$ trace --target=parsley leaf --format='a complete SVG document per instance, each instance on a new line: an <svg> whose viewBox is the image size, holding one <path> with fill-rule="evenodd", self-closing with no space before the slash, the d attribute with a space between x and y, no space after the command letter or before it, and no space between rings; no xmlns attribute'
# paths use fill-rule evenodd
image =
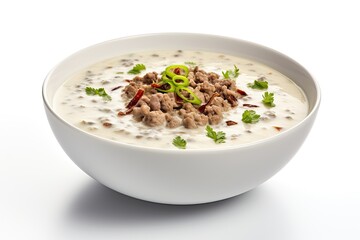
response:
<svg viewBox="0 0 360 240"><path fill-rule="evenodd" d="M186 144L187 144L186 140L183 139L179 136L178 136L174 138L172 144L178 148L181 149L186 149Z"/></svg>
<svg viewBox="0 0 360 240"><path fill-rule="evenodd" d="M256 80L254 80L254 83L250 83L249 82L248 87L255 89L261 89L259 90L267 89L268 87L268 82L263 79L265 78L260 78Z"/></svg>
<svg viewBox="0 0 360 240"><path fill-rule="evenodd" d="M183 63L187 64L185 65L194 66L192 67L196 66L196 63L191 61L187 61Z"/></svg>
<svg viewBox="0 0 360 240"><path fill-rule="evenodd" d="M226 136L224 132L221 131L217 132L216 132L208 125L206 128L207 134L206 136L212 139L213 139L216 144L225 143Z"/></svg>
<svg viewBox="0 0 360 240"><path fill-rule="evenodd" d="M240 75L239 69L235 64L234 66L234 70L228 70L224 72L222 70L222 75L223 75L225 79L236 78Z"/></svg>
<svg viewBox="0 0 360 240"><path fill-rule="evenodd" d="M107 94L104 88L100 88L96 89L91 87L86 87L85 90L86 94L90 96L98 95L99 96L103 98L103 100L107 101L111 101L111 96Z"/></svg>
<svg viewBox="0 0 360 240"><path fill-rule="evenodd" d="M225 79L229 79L230 77L230 73L228 69L226 72L223 72L222 70L222 74L224 78Z"/></svg>
<svg viewBox="0 0 360 240"><path fill-rule="evenodd" d="M234 78L237 78L240 74L239 69L235 64L234 66L234 70L233 74Z"/></svg>
<svg viewBox="0 0 360 240"><path fill-rule="evenodd" d="M132 69L128 71L128 74L139 74L142 70L146 70L146 68L144 64L136 64Z"/></svg>
<svg viewBox="0 0 360 240"><path fill-rule="evenodd" d="M253 110L245 110L242 115L242 121L245 123L255 123L259 121L260 115L256 114L257 113Z"/></svg>
<svg viewBox="0 0 360 240"><path fill-rule="evenodd" d="M275 107L274 100L274 93L265 92L263 96L262 94L263 99L262 101L264 105L271 107Z"/></svg>

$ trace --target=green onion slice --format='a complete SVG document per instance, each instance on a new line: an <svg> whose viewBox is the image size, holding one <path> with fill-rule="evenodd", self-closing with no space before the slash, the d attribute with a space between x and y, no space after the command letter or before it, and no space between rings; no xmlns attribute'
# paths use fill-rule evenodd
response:
<svg viewBox="0 0 360 240"><path fill-rule="evenodd" d="M165 72L162 74L162 76L161 80L164 82L170 82L173 80L167 76Z"/></svg>
<svg viewBox="0 0 360 240"><path fill-rule="evenodd" d="M189 86L189 81L187 77L180 75L176 75L172 77L172 82L173 82L175 86L181 86L185 87Z"/></svg>
<svg viewBox="0 0 360 240"><path fill-rule="evenodd" d="M159 82L160 87L155 89L161 92L167 92L165 93L171 92L175 92L175 88L176 88L172 81L163 81Z"/></svg>
<svg viewBox="0 0 360 240"><path fill-rule="evenodd" d="M187 77L189 72L189 68L187 66L183 65L169 65L165 70L165 74L170 78L172 78L177 75L181 75Z"/></svg>
<svg viewBox="0 0 360 240"><path fill-rule="evenodd" d="M194 104L199 105L201 104L201 100L189 89L185 87L181 86L177 86L175 89L176 94L186 102L189 102ZM182 93L183 90L188 92L190 94L189 98L185 97Z"/></svg>

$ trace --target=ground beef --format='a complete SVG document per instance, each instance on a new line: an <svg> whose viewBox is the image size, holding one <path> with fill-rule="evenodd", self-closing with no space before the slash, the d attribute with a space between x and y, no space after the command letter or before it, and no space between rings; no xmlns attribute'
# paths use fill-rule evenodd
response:
<svg viewBox="0 0 360 240"><path fill-rule="evenodd" d="M138 88L137 88L135 83L132 82L124 88L124 92L127 97L127 98L131 98L135 95Z"/></svg>
<svg viewBox="0 0 360 240"><path fill-rule="evenodd" d="M124 88L122 96L129 101L134 97L139 89L144 89L144 94L134 107L126 112L132 114L135 120L141 122L150 127L163 126L170 128L175 128L181 126L191 129L209 124L214 125L220 124L223 120L223 113L238 105L238 99L244 97L237 92L235 81L228 79L220 79L219 75L215 73L208 73L196 67L189 71L187 78L189 79L189 88L202 102L201 106L185 102L174 93L164 93L156 91L156 85L161 81L156 72L151 72L147 73L142 77L138 76L131 80L128 80L129 84ZM191 97L187 91L181 91L185 97Z"/></svg>
<svg viewBox="0 0 360 240"><path fill-rule="evenodd" d="M163 96L160 102L160 107L162 111L166 113L168 112L172 112L175 105L176 105L173 93L172 95L168 94L163 94Z"/></svg>
<svg viewBox="0 0 360 240"><path fill-rule="evenodd" d="M210 106L207 106L205 109L204 114L208 116L209 120L209 122L211 125L215 125L219 124L222 120L223 119L223 115L222 112L221 107L214 105Z"/></svg>
<svg viewBox="0 0 360 240"><path fill-rule="evenodd" d="M163 125L165 121L165 114L161 111L150 111L149 113L145 115L143 119L143 123L148 126L153 127Z"/></svg>
<svg viewBox="0 0 360 240"><path fill-rule="evenodd" d="M198 89L202 92L206 93L210 95L212 95L216 90L215 86L209 82L207 81L205 81L198 85Z"/></svg>
<svg viewBox="0 0 360 240"><path fill-rule="evenodd" d="M231 106L231 104L223 98L221 97L215 97L213 103L213 105L220 107L222 107L220 108L224 111L226 111L230 110Z"/></svg>
<svg viewBox="0 0 360 240"><path fill-rule="evenodd" d="M174 116L173 116L169 114L165 114L166 126L167 127L171 128L175 128L181 126L182 123L181 118Z"/></svg>
<svg viewBox="0 0 360 240"><path fill-rule="evenodd" d="M159 96L156 94L152 95L151 95L149 104L151 111L159 111L161 107Z"/></svg>
<svg viewBox="0 0 360 240"><path fill-rule="evenodd" d="M142 81L144 84L148 84L148 85L153 83L156 82L157 82L158 78L157 76L159 75L155 72L153 72L145 74L142 80Z"/></svg>
<svg viewBox="0 0 360 240"><path fill-rule="evenodd" d="M208 76L205 72L201 71L199 71L195 73L195 82L199 83L208 82Z"/></svg>
<svg viewBox="0 0 360 240"><path fill-rule="evenodd" d="M182 122L185 128L192 129L197 128L197 126L194 119L191 115L185 115L187 116L183 118L183 122Z"/></svg>

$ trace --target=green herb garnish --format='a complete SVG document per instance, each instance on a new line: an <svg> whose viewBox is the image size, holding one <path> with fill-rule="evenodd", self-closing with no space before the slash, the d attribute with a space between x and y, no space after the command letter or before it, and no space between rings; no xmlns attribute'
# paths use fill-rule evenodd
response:
<svg viewBox="0 0 360 240"><path fill-rule="evenodd" d="M222 75L223 75L225 79L229 79L230 78L230 74L228 69L226 72L223 72L222 70Z"/></svg>
<svg viewBox="0 0 360 240"><path fill-rule="evenodd" d="M190 61L187 61L183 63L190 66L194 66L193 67L197 65L195 62Z"/></svg>
<svg viewBox="0 0 360 240"><path fill-rule="evenodd" d="M226 72L222 72L222 76L223 75L225 79L237 78L240 74L238 67L235 64L234 66L234 70L227 70Z"/></svg>
<svg viewBox="0 0 360 240"><path fill-rule="evenodd" d="M105 88L100 88L96 89L91 87L86 87L85 90L86 94L92 96L97 95L103 98L103 100L107 101L111 101L111 99L112 99L110 95L108 95L104 89Z"/></svg>
<svg viewBox="0 0 360 240"><path fill-rule="evenodd" d="M216 144L225 143L225 139L226 139L225 133L221 131L217 132L214 131L213 128L212 128L208 125L206 128L207 134L206 136L212 139L213 139Z"/></svg>
<svg viewBox="0 0 360 240"><path fill-rule="evenodd" d="M178 148L181 149L186 149L186 144L187 144L186 140L185 140L179 136L178 136L174 138L172 144Z"/></svg>
<svg viewBox="0 0 360 240"><path fill-rule="evenodd" d="M128 74L139 74L142 70L146 70L146 68L144 64L136 64L132 69L128 71Z"/></svg>
<svg viewBox="0 0 360 240"><path fill-rule="evenodd" d="M275 107L274 100L274 93L265 92L263 96L262 94L263 99L262 101L264 105L271 107Z"/></svg>
<svg viewBox="0 0 360 240"><path fill-rule="evenodd" d="M116 72L116 74L124 74L124 72Z"/></svg>
<svg viewBox="0 0 360 240"><path fill-rule="evenodd" d="M260 78L256 80L254 80L254 83L250 83L249 82L248 87L255 89L264 90L262 89L267 89L268 87L268 82L263 79L265 78Z"/></svg>
<svg viewBox="0 0 360 240"><path fill-rule="evenodd" d="M245 123L255 123L259 121L260 115L256 114L257 113L253 110L245 110L242 115L242 121Z"/></svg>

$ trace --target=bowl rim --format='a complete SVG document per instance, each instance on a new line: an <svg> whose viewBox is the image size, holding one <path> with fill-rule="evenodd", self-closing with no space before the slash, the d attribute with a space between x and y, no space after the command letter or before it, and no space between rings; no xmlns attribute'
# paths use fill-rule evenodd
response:
<svg viewBox="0 0 360 240"><path fill-rule="evenodd" d="M140 34L116 38L90 45L79 50L69 55L58 63L49 71L44 80L42 86L42 96L44 107L56 118L68 127L80 133L78 134L84 134L91 138L134 150L162 152L178 152L184 154L197 153L213 151L227 151L237 149L251 148L263 144L271 142L290 134L302 125L309 121L316 116L318 110L321 102L321 92L319 84L312 74L304 67L299 63L290 57L272 48L250 41L232 37L212 34L181 32L162 32L160 33L154 33ZM172 148L149 147L145 146L130 144L95 135L87 132L69 123L57 114L49 102L46 92L50 80L53 74L59 66L66 62L73 57L89 50L89 49L115 42L140 38L157 37L166 37L168 36L173 36L210 37L215 38L240 42L259 48L265 49L293 62L304 70L310 77L315 87L316 99L312 108L308 113L305 118L290 128L273 136L250 142L237 145L230 145L214 148L186 149L186 151L182 151L182 149ZM305 94L307 93L302 89Z"/></svg>

